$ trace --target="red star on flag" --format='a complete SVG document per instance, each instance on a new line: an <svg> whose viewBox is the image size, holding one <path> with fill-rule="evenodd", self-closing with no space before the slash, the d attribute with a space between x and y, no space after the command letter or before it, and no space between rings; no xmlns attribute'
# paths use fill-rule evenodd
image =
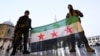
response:
<svg viewBox="0 0 100 56"><path fill-rule="evenodd" d="M38 35L39 39L39 40L43 40L44 39L44 35L45 34L41 33Z"/></svg>
<svg viewBox="0 0 100 56"><path fill-rule="evenodd" d="M51 34L53 38L56 37L57 37L57 32L53 31Z"/></svg>
<svg viewBox="0 0 100 56"><path fill-rule="evenodd" d="M68 33L72 33L72 28L67 27L65 31Z"/></svg>

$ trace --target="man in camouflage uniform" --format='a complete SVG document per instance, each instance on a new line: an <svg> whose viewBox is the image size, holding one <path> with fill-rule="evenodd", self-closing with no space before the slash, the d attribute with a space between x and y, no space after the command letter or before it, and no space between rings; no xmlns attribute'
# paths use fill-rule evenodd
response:
<svg viewBox="0 0 100 56"><path fill-rule="evenodd" d="M30 12L27 10L26 10L23 17L22 15L17 22L16 26L15 27L14 35L13 46L13 50L11 55L15 55L16 51L17 46L18 48L19 43L22 43L19 41L23 41L21 40L23 35L23 39L24 47L23 54L29 54L29 51L27 51L27 44L29 33L30 28L31 30L31 19L29 17Z"/></svg>

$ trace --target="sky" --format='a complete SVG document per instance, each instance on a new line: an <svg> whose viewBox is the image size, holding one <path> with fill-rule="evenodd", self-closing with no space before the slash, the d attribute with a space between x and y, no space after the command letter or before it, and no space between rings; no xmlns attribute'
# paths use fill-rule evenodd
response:
<svg viewBox="0 0 100 56"><path fill-rule="evenodd" d="M81 11L84 15L83 19L82 17L81 19L82 23L81 23L83 28L85 32L85 35L88 37L93 36L100 35L100 29L99 31L100 27L99 24L100 20L99 15L100 17L100 9L99 4L100 6L100 0L1 0L0 3L0 23L2 23L6 21L10 21L15 25L17 21L20 16L24 15L24 11L27 10L31 11L30 12L30 15L29 16L32 20L32 25L33 29L35 27L37 27L49 24L55 22L55 16L57 20L57 21L61 20L65 18L67 13L68 13L67 5L70 4L72 4L75 10L76 9L77 9Z"/></svg>

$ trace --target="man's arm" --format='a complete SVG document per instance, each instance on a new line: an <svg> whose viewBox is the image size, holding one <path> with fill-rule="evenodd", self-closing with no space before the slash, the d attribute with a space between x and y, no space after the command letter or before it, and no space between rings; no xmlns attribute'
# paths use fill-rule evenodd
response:
<svg viewBox="0 0 100 56"><path fill-rule="evenodd" d="M21 17L20 17L17 22L16 24L16 28L19 27L19 22L20 24Z"/></svg>
<svg viewBox="0 0 100 56"><path fill-rule="evenodd" d="M82 12L78 10L74 10L74 11L77 15L78 16L83 17L83 13Z"/></svg>
<svg viewBox="0 0 100 56"><path fill-rule="evenodd" d="M66 18L70 17L69 16L69 13L67 13Z"/></svg>
<svg viewBox="0 0 100 56"><path fill-rule="evenodd" d="M17 27L22 27L21 23L22 23L23 16L19 17L19 18L17 22L17 26L16 24Z"/></svg>
<svg viewBox="0 0 100 56"><path fill-rule="evenodd" d="M31 24L31 19L29 19L29 28L32 29Z"/></svg>

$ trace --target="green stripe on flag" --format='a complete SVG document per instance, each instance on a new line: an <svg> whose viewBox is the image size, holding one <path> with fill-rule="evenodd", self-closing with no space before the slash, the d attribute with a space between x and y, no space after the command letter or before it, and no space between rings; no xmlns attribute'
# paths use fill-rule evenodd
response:
<svg viewBox="0 0 100 56"><path fill-rule="evenodd" d="M58 28L66 25L66 19L63 19L63 20L50 24L38 27L32 28L32 29L31 33L35 33L45 31Z"/></svg>
<svg viewBox="0 0 100 56"><path fill-rule="evenodd" d="M72 16L66 19L66 25L69 25L76 22L79 22L79 18L75 16Z"/></svg>
<svg viewBox="0 0 100 56"><path fill-rule="evenodd" d="M56 22L46 25L33 28L32 29L31 33L33 34L34 33L45 31L58 28L63 26L70 25L71 24L79 21L78 18L79 17L73 16L70 17L66 19L61 20L57 22Z"/></svg>

